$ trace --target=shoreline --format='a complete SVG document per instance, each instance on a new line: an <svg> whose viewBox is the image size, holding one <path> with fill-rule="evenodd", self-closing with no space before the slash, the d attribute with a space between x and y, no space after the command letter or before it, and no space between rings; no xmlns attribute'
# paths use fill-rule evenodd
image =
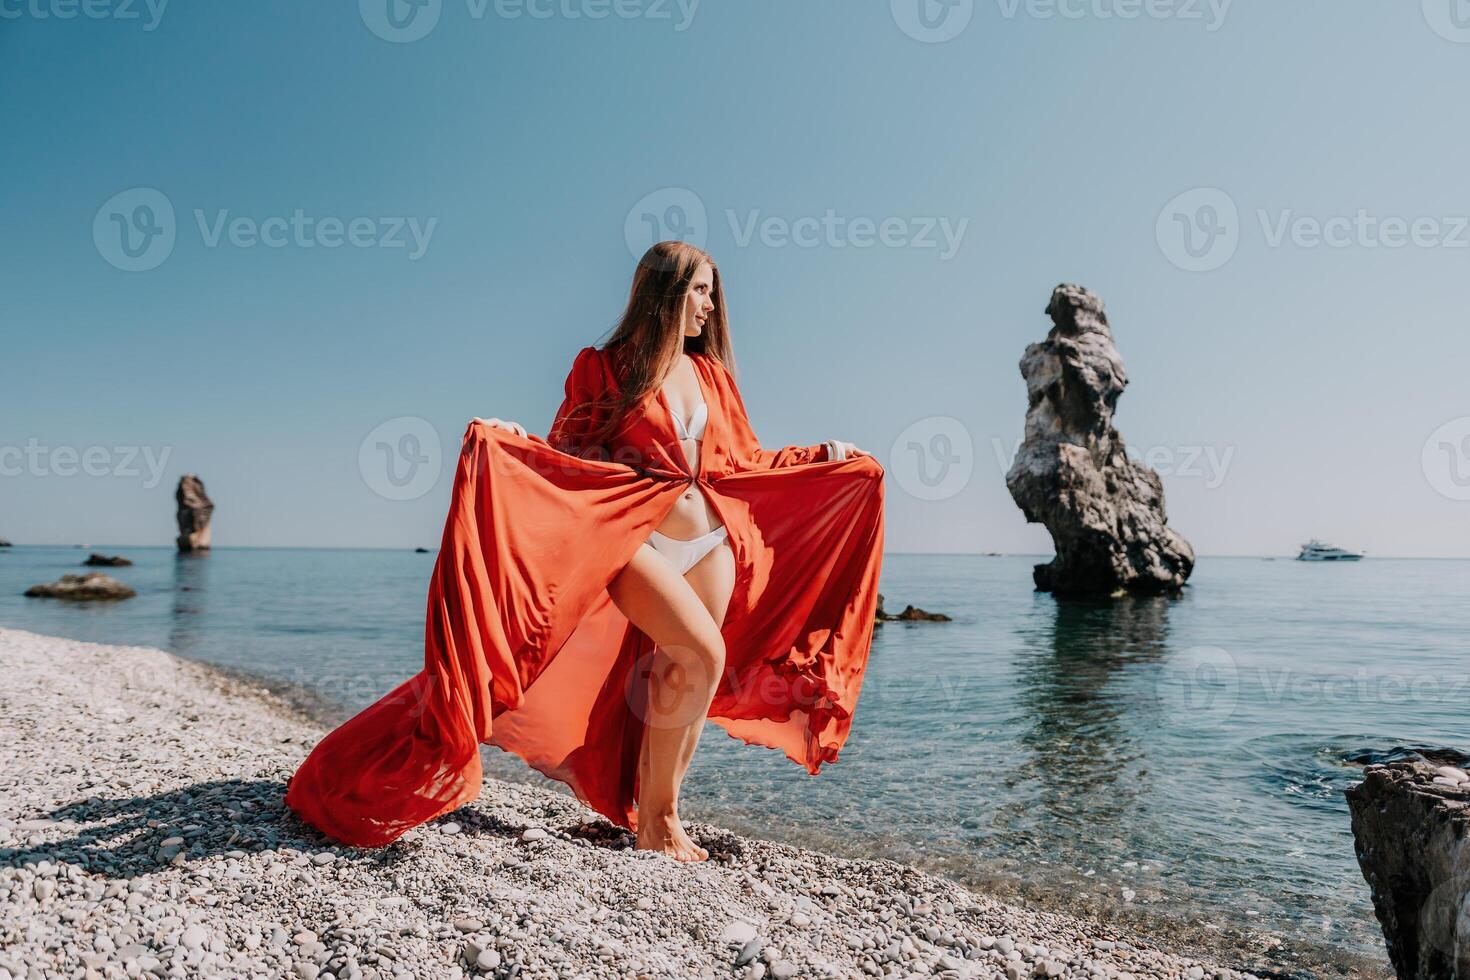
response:
<svg viewBox="0 0 1470 980"><path fill-rule="evenodd" d="M1262 975L1292 975L1243 948L1183 956L1167 937L1146 938L1135 925L1026 906L895 861L838 856L689 821L690 834L711 850L711 861L691 866L626 848L631 839L564 792L487 775L481 799L411 832L388 848L365 850L336 845L297 820L281 803L285 780L342 709L289 685L144 647L87 643L0 627L0 661L10 678L0 700L12 746L0 777L0 904L12 941L0 949L0 980L25 975L30 967L101 977L184 971L324 977L507 975L544 976L969 976L1248 977L1237 964L1248 956ZM754 939L763 951L738 969L735 961Z"/></svg>

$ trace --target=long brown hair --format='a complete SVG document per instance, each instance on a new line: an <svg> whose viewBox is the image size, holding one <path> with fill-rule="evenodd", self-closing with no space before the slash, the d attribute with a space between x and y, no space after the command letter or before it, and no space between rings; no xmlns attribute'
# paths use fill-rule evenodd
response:
<svg viewBox="0 0 1470 980"><path fill-rule="evenodd" d="M614 331L602 348L610 353L620 390L585 405L588 412L608 411L608 420L585 436L586 445L601 445L616 432L625 415L660 387L682 348L685 353L700 353L720 361L733 372L733 356L729 336L726 307L718 266L706 251L682 241L673 240L656 243L640 259L634 273L628 303ZM714 306L699 336L685 337L682 332L682 313L693 276L702 262L710 264L712 275L711 300Z"/></svg>

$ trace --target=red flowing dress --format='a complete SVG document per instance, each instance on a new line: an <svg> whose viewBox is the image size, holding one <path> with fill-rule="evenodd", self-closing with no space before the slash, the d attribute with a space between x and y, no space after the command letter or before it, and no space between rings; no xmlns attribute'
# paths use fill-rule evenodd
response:
<svg viewBox="0 0 1470 980"><path fill-rule="evenodd" d="M443 537L428 592L424 669L324 737L287 782L285 801L304 821L341 843L377 847L478 797L482 784L481 743L516 753L538 771L568 784L582 802L622 827L636 831L637 774L652 641L615 607L605 589L695 480L723 521L736 558L736 577L724 624L726 665L707 717L743 742L778 749L813 775L837 757L849 734L872 638L883 543L883 467L870 455L829 462L822 445L763 449L757 441L731 372L712 355L690 354L709 412L696 473L692 473L661 391L629 412L609 445L585 446L580 438L604 418L573 416L573 408L618 387L612 352L588 346L577 354L550 437L521 436L472 421L465 433Z"/></svg>

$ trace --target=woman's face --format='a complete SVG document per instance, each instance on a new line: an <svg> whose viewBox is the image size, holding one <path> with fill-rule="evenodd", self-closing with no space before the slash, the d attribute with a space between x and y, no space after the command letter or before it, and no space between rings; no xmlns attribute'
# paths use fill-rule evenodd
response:
<svg viewBox="0 0 1470 980"><path fill-rule="evenodd" d="M709 316L714 309L713 296L714 281L712 268L709 262L701 262L692 277L682 313L683 335L687 337L697 336L701 334Z"/></svg>

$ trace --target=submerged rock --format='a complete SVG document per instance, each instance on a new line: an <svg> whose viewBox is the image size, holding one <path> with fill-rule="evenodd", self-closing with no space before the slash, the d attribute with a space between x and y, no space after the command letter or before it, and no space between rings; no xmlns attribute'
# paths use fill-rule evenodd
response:
<svg viewBox="0 0 1470 980"><path fill-rule="evenodd" d="M94 572L81 576L66 574L55 582L31 586L24 594L29 597L46 597L73 600L107 600L127 598L136 595L135 591L121 582L103 573Z"/></svg>
<svg viewBox="0 0 1470 980"><path fill-rule="evenodd" d="M86 566L115 567L131 566L134 562L122 556L107 556L97 553L92 553L82 564Z"/></svg>
<svg viewBox="0 0 1470 980"><path fill-rule="evenodd" d="M1464 757L1456 752L1439 759L1427 751L1421 758L1367 766L1363 782L1346 791L1359 865L1371 890L1375 911L1384 933L1390 959L1400 980L1432 980L1470 977L1470 776L1458 764Z"/></svg>
<svg viewBox="0 0 1470 980"><path fill-rule="evenodd" d="M181 477L176 491L177 517L179 532L177 540L178 550L184 553L209 550L210 545L210 522L214 506L205 492L203 483L196 475L186 474Z"/></svg>
<svg viewBox="0 0 1470 980"><path fill-rule="evenodd" d="M1156 472L1128 457L1124 440L1111 423L1118 399L1128 382L1123 362L1115 347L1100 298L1080 286L1064 284L1056 287L1046 310L1054 324L1045 341L1028 346L1019 366L1029 391L1024 440L1006 478L1007 487L1028 521L1045 524L1053 539L1057 557L1049 564L1034 566L1033 578L1038 589L1066 595L1108 595L1120 592L1151 593L1178 591L1192 572L1195 554L1187 541L1167 525L1162 484Z"/></svg>
<svg viewBox="0 0 1470 980"><path fill-rule="evenodd" d="M907 605L903 611L897 614L888 614L884 608L884 597L880 592L875 612L875 621L879 623L887 621L908 621L912 622L927 621L944 622L951 621L951 617L940 613L931 613L911 605Z"/></svg>

